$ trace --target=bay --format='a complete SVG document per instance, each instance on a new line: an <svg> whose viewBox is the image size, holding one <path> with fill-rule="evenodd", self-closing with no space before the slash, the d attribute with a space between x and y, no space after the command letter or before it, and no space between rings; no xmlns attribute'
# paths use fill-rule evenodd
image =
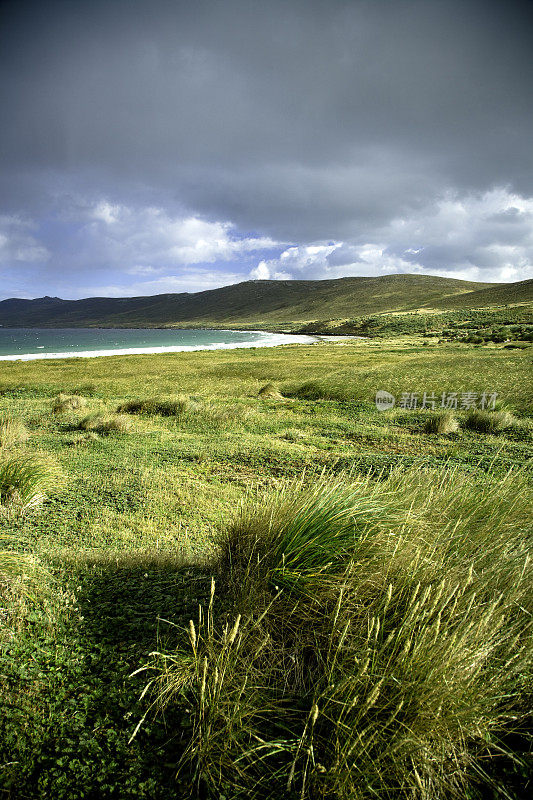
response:
<svg viewBox="0 0 533 800"><path fill-rule="evenodd" d="M216 330L212 329L138 329L82 328L0 328L0 360L8 361L79 357L89 357L152 353L176 352L273 346L297 342L302 343L316 341L312 336L256 331Z"/></svg>

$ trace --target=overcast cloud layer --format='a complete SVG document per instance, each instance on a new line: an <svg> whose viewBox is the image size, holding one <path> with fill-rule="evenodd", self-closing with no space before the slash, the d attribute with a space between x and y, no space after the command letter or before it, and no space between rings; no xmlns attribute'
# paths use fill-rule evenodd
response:
<svg viewBox="0 0 533 800"><path fill-rule="evenodd" d="M533 277L533 19L531 3L461 0L241 0L61 2L0 2L0 154L0 297L128 295L201 290L252 278L319 278L413 272L487 281L513 281Z"/></svg>

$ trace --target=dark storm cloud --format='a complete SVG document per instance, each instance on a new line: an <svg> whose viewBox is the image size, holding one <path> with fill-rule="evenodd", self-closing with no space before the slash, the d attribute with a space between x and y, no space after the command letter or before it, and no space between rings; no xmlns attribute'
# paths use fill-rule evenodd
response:
<svg viewBox="0 0 533 800"><path fill-rule="evenodd" d="M7 218L44 226L40 240L33 229L28 247L49 249L49 274L69 255L48 231L47 218L67 215L105 200L123 206L122 225L151 206L159 208L171 219L199 216L214 223L232 222L235 236L265 237L303 247L308 243L341 240L350 248L378 242L384 252L398 254L426 243L393 241L394 219L419 219L424 210L431 216L447 193L475 200L499 186L518 199L533 196L532 138L533 102L532 16L528 4L461 0L274 1L130 2L22 2L1 4L0 101L3 114L0 142L3 165L1 207ZM528 247L532 222L525 211L515 224L499 217L513 214L506 199L493 213L492 229L479 231L501 247L515 234L519 246ZM477 243L470 244L468 253L442 242L427 242L434 254L424 267L444 263L447 251L458 268L475 256ZM84 226L76 244L94 250L103 269L111 254L94 244L94 231Z"/></svg>

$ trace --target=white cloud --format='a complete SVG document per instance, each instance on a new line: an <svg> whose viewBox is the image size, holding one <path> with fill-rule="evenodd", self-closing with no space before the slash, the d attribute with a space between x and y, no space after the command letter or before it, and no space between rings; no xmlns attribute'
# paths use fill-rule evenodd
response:
<svg viewBox="0 0 533 800"><path fill-rule="evenodd" d="M192 270L186 270L177 275L166 275L153 280L123 283L119 282L96 286L81 286L77 288L77 296L86 297L90 295L112 297L137 296L145 296L169 293L196 292L217 288L233 284L243 279L238 273L197 269Z"/></svg>
<svg viewBox="0 0 533 800"><path fill-rule="evenodd" d="M410 263L419 265L425 270L448 276L459 276L473 280L514 281L533 277L533 198L523 197L502 187L483 193L463 196L447 195L431 208L408 219L394 220L384 232L389 242L388 252L407 259Z"/></svg>
<svg viewBox="0 0 533 800"><path fill-rule="evenodd" d="M293 277L290 273L271 268L269 261L261 260L257 267L250 271L250 278L258 280L289 280Z"/></svg>
<svg viewBox="0 0 533 800"><path fill-rule="evenodd" d="M17 263L22 264L30 264L38 262L45 262L49 257L49 251L31 234L34 227L33 223L16 216L1 215L0 220L0 265L8 267Z"/></svg>
<svg viewBox="0 0 533 800"><path fill-rule="evenodd" d="M130 264L151 265L137 269L156 269L167 267L227 261L251 252L272 248L277 244L270 237L237 236L233 225L228 222L208 221L195 216L173 217L160 207L133 208L123 205L112 205L106 201L101 201L89 210L87 223L80 232L80 237L86 240L87 248L110 266L131 269Z"/></svg>
<svg viewBox="0 0 533 800"><path fill-rule="evenodd" d="M71 197L60 212L39 229L28 219L16 216L0 216L0 267L3 271L2 292L12 294L55 294L80 297L90 295L128 296L210 289L245 280L331 279L355 275L375 276L393 273L433 274L477 281L519 281L533 276L533 200L502 187L478 194L444 194L436 201L378 224L354 231L354 235L333 241L299 242L284 246L263 235L244 235L231 222L202 220L199 216L173 213L158 206L130 206L101 199L94 203ZM76 276L75 291L71 281Z"/></svg>
<svg viewBox="0 0 533 800"><path fill-rule="evenodd" d="M267 236L250 234L242 235L231 222L201 219L198 215L172 213L158 206L132 206L101 199L92 203L79 196L58 196L55 213L42 228L41 236L47 236L45 242L39 242L35 236L36 224L14 217L0 217L0 267L4 266L9 272L9 285L4 278L2 291L11 294L28 293L28 280L31 285L30 292L75 297L99 294L111 296L189 291L199 291L244 280L250 266L250 256L279 249L279 245ZM29 263L24 273L19 269L15 275L12 268L23 261ZM44 260L49 260L46 271L41 267ZM35 274L36 269L42 273L42 278Z"/></svg>
<svg viewBox="0 0 533 800"><path fill-rule="evenodd" d="M292 246L284 250L277 258L260 261L257 267L251 271L250 277L257 279L274 279L279 280L300 277L299 273L313 272L317 269L327 269L327 258L336 248L340 247L342 243L315 244Z"/></svg>
<svg viewBox="0 0 533 800"><path fill-rule="evenodd" d="M389 223L367 231L350 242L320 243L288 247L279 257L260 262L261 272L273 277L277 271L289 268L292 277L319 279L343 277L353 275L375 275L395 273L425 273L476 281L518 281L533 277L533 198L523 197L504 188L497 188L481 194L460 196L448 194L436 202L411 215L394 218Z"/></svg>
<svg viewBox="0 0 533 800"><path fill-rule="evenodd" d="M257 268L250 273L251 277L278 279L284 278L305 279L332 279L356 275L371 275L388 274L396 272L418 272L420 268L401 258L387 254L385 245L370 243L362 245L353 245L340 242L335 243L294 246L283 251L278 258L260 262ZM290 272L280 272L279 269L286 266L290 268ZM338 263L334 262L337 257Z"/></svg>
<svg viewBox="0 0 533 800"><path fill-rule="evenodd" d="M102 221L109 225L115 223L118 219L120 212L120 206L116 205L113 205L106 201L100 201L92 211L92 217L96 220Z"/></svg>

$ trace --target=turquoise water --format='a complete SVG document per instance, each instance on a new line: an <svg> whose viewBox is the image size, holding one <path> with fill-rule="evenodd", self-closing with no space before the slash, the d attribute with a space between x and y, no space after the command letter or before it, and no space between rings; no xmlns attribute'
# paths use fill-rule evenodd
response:
<svg viewBox="0 0 533 800"><path fill-rule="evenodd" d="M271 346L295 342L308 342L314 340L307 336L249 331L215 330L145 329L41 328L0 328L0 360L29 360L49 358L90 357L112 355L191 351L205 349L224 349Z"/></svg>

